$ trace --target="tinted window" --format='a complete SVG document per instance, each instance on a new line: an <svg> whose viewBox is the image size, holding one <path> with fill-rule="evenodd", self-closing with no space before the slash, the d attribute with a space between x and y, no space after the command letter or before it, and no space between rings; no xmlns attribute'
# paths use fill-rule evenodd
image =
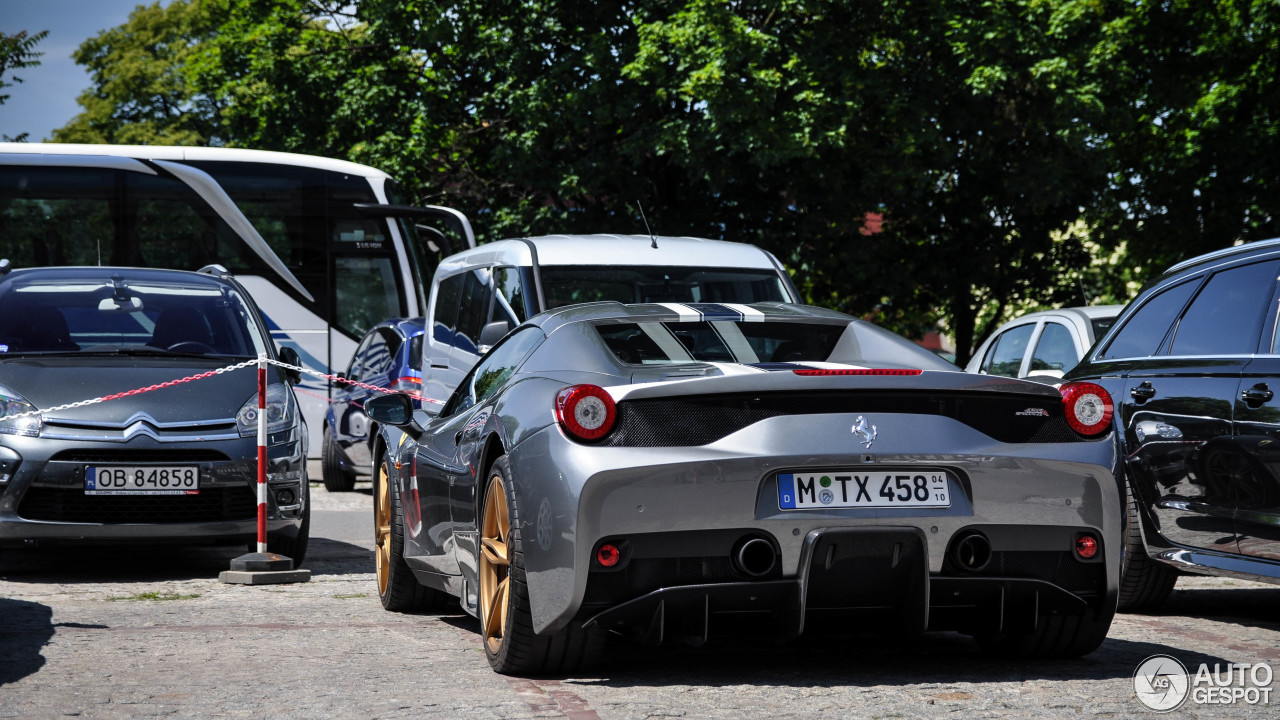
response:
<svg viewBox="0 0 1280 720"><path fill-rule="evenodd" d="M762 269L667 267L655 266L565 266L542 265L540 272L548 309L570 304L597 301L615 301L627 303L678 302L727 302L731 303L784 302L790 300L784 291L782 281L775 272Z"/></svg>
<svg viewBox="0 0 1280 720"><path fill-rule="evenodd" d="M532 327L519 328L504 338L476 365L455 391L442 410L442 416L449 416L482 402L497 393L544 337L539 329Z"/></svg>
<svg viewBox="0 0 1280 720"><path fill-rule="evenodd" d="M388 342L387 335L380 331L372 334L370 343L364 356L359 379L364 382L368 382L373 379L387 376L392 371L394 351Z"/></svg>
<svg viewBox="0 0 1280 720"><path fill-rule="evenodd" d="M1010 329L997 337L979 371L986 374L1010 377L1017 377L1032 334L1035 328L1035 324L1026 324Z"/></svg>
<svg viewBox="0 0 1280 720"><path fill-rule="evenodd" d="M1105 350L1099 355L1099 359L1146 357L1155 353L1191 294L1198 285L1198 278L1164 290L1151 298L1130 317Z"/></svg>
<svg viewBox="0 0 1280 720"><path fill-rule="evenodd" d="M355 379L361 377L361 368L364 358L373 339L372 336L367 336L363 340L353 355L347 370L346 377Z"/></svg>
<svg viewBox="0 0 1280 720"><path fill-rule="evenodd" d="M1046 322L1032 357L1029 373L1038 372L1051 374L1059 377L1078 363L1079 358L1071 332L1067 327L1055 322Z"/></svg>
<svg viewBox="0 0 1280 720"><path fill-rule="evenodd" d="M383 256L338 257L335 262L335 311L334 324L351 335L360 336L382 320L402 314L394 266L391 258Z"/></svg>
<svg viewBox="0 0 1280 720"><path fill-rule="evenodd" d="M513 328L528 318L524 289L520 277L520 272L516 268L505 267L496 269L494 273L495 301L493 316L495 321L501 319L507 321L509 327Z"/></svg>
<svg viewBox="0 0 1280 720"><path fill-rule="evenodd" d="M1174 355L1201 355L1250 354L1256 352L1262 322L1275 288L1276 266L1275 262L1264 262L1230 269L1215 274L1198 294L1178 323L1170 352Z"/></svg>
<svg viewBox="0 0 1280 720"><path fill-rule="evenodd" d="M465 274L454 344L454 346L472 353L477 352L479 333L488 320L490 295L489 284L490 271L486 269L478 269Z"/></svg>
<svg viewBox="0 0 1280 720"><path fill-rule="evenodd" d="M0 295L0 354L52 352L67 353L120 353L133 355L178 353L251 357L266 349L255 316L238 293L227 288L152 281L125 281L117 292L109 283L52 278L32 281L11 281Z"/></svg>
<svg viewBox="0 0 1280 720"><path fill-rule="evenodd" d="M423 337L422 333L409 338L408 363L410 368L420 372L422 369Z"/></svg>
<svg viewBox="0 0 1280 720"><path fill-rule="evenodd" d="M452 344L458 317L462 288L466 273L462 273L444 279L439 285L434 309L433 326L433 339L444 344Z"/></svg>
<svg viewBox="0 0 1280 720"><path fill-rule="evenodd" d="M1091 325L1095 341L1102 338L1110 329L1115 323L1115 317L1107 317L1105 318L1094 318L1090 320Z"/></svg>
<svg viewBox="0 0 1280 720"><path fill-rule="evenodd" d="M745 364L828 360L847 326L843 324L720 321L716 322L669 322L601 323L594 327L615 357L627 364L666 364L698 361L707 362L736 362Z"/></svg>

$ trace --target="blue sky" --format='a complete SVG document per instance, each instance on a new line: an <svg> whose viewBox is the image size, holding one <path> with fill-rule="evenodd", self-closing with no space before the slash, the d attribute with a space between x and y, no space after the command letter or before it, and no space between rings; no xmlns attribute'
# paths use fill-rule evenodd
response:
<svg viewBox="0 0 1280 720"><path fill-rule="evenodd" d="M132 10L140 4L140 0L0 0L0 31L10 35L24 29L30 33L46 30L50 33L35 49L43 54L40 66L16 72L24 82L4 90L10 97L0 108L0 135L15 136L24 132L30 133L29 141L41 141L81 111L76 99L90 84L89 74L71 59L71 55L83 41L106 29L123 24ZM11 81L13 73L6 73L5 81Z"/></svg>

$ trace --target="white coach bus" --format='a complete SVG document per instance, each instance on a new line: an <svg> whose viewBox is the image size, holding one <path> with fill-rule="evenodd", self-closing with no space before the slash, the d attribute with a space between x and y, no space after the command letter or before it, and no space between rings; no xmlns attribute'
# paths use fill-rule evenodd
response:
<svg viewBox="0 0 1280 720"><path fill-rule="evenodd" d="M53 265L112 265L195 270L214 263L226 266L255 297L278 344L295 348L307 367L327 373L345 368L361 337L381 319L426 315L425 292L439 258L475 245L474 233L463 214L443 207L407 207L396 184L385 172L355 163L297 154L224 148L0 143L0 258L8 258L15 267ZM311 432L310 456L319 456L322 424L330 393L327 382L306 375L296 390Z"/></svg>

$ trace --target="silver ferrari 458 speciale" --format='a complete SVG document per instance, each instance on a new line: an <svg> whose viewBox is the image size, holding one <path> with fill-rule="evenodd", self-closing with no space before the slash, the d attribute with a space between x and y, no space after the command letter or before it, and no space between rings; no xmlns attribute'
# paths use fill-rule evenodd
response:
<svg viewBox="0 0 1280 720"><path fill-rule="evenodd" d="M592 303L545 312L514 329L474 367L437 415L415 409L405 394L368 400L367 413L381 428L374 456L378 586L384 607L395 610L430 608L452 595L481 622L484 649L494 670L506 673L565 673L592 661L610 634L648 643L701 642L716 634L886 633L911 637L929 629L971 633L987 650L1025 657L1072 657L1093 651L1105 638L1115 611L1124 499L1116 481L1109 395L1095 384L1069 384L1059 388L1018 380L968 374L896 335L841 313L798 305Z"/></svg>

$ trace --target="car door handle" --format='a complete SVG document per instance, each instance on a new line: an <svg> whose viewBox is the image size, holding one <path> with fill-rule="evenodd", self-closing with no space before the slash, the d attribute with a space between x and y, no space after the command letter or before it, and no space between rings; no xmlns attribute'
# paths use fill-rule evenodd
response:
<svg viewBox="0 0 1280 720"><path fill-rule="evenodd" d="M449 367L449 362L448 358L429 358L428 361L429 367L433 368L446 369Z"/></svg>
<svg viewBox="0 0 1280 720"><path fill-rule="evenodd" d="M1142 402L1151 399L1156 395L1156 391L1148 381L1144 381L1138 386L1130 390L1131 396L1137 401Z"/></svg>
<svg viewBox="0 0 1280 720"><path fill-rule="evenodd" d="M1275 394L1270 390L1266 384L1260 383L1250 388L1243 390L1241 394L1241 399L1247 403L1259 404L1271 401Z"/></svg>

